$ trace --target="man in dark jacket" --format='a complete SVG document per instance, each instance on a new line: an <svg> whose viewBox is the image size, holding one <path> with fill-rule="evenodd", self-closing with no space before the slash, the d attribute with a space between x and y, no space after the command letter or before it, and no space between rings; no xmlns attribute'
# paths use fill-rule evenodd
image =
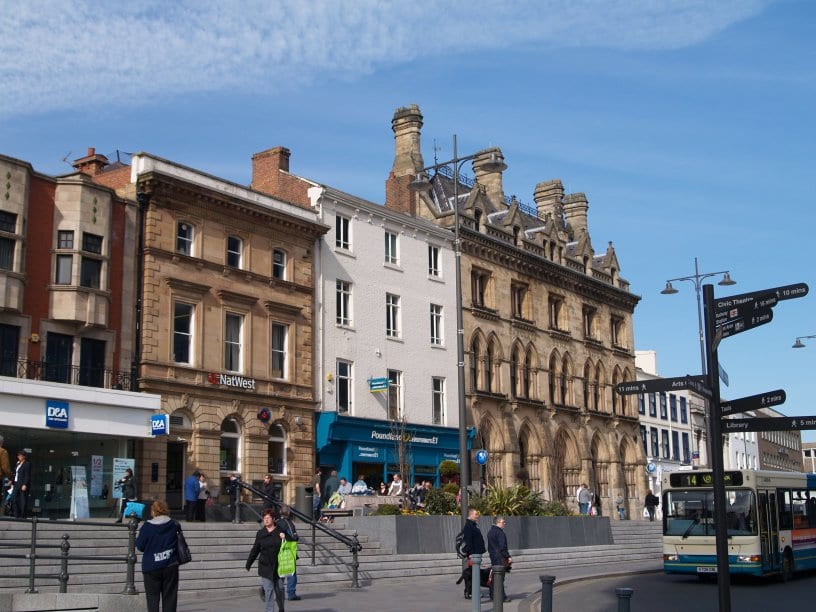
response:
<svg viewBox="0 0 816 612"><path fill-rule="evenodd" d="M494 523L488 533L488 549L492 566L504 566L506 572L509 571L512 563L512 558L509 553L506 535L504 529L506 522L505 518L501 516L494 517ZM493 582L490 583L490 599L493 600ZM510 599L506 594L505 589L504 601L509 601ZM504 584L506 589L506 578L507 574L505 574L505 580Z"/></svg>
<svg viewBox="0 0 816 612"><path fill-rule="evenodd" d="M659 504L659 498L653 494L652 490L648 490L645 499L645 505L649 516L649 520L653 522L655 519L655 515L656 509Z"/></svg>
<svg viewBox="0 0 816 612"><path fill-rule="evenodd" d="M137 490L132 468L126 468L124 476L118 482L121 488L122 497L121 504L121 512L119 518L114 522L119 523L122 522L127 504L128 501L137 501Z"/></svg>
<svg viewBox="0 0 816 612"><path fill-rule="evenodd" d="M27 453L23 450L18 450L17 455L18 461L15 468L14 474L12 498L12 509L16 518L25 518L31 486L31 465L27 459Z"/></svg>
<svg viewBox="0 0 816 612"><path fill-rule="evenodd" d="M284 531L276 525L273 509L265 509L263 513L263 525L256 535L255 541L246 563L246 568L248 572L254 562L258 558L258 573L262 580L262 585L267 611L274 610L273 597L277 606L278 612L284 612L284 595L278 571L278 555L283 541L288 539Z"/></svg>
<svg viewBox="0 0 816 612"><path fill-rule="evenodd" d="M473 508L468 508L468 515L462 530L463 535L464 551L469 556L473 554L482 554L486 552L484 539L478 526L478 520L480 515L479 511ZM465 589L464 596L469 600L472 596L472 590L471 569L467 567L465 577Z"/></svg>

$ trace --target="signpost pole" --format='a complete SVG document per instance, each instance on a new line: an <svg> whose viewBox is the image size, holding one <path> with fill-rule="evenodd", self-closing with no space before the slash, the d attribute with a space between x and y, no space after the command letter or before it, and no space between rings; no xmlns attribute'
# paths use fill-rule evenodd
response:
<svg viewBox="0 0 816 612"><path fill-rule="evenodd" d="M718 589L719 595L719 612L731 612L730 591L730 574L728 553L723 454L719 377L719 368L717 350L714 344L715 326L714 292L713 285L705 284L703 288L703 294L705 321L705 344L706 348L708 385L712 393L709 403L712 411L709 428L711 455L710 459L713 475L714 515Z"/></svg>

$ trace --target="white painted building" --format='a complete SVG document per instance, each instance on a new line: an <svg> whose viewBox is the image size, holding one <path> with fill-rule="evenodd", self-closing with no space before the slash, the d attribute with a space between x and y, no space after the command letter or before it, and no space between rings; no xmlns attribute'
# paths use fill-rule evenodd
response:
<svg viewBox="0 0 816 612"><path fill-rule="evenodd" d="M649 488L657 495L661 495L661 482L663 473L707 465L705 426L705 399L689 390L677 390L672 392L646 393L637 396L641 443L647 459L646 468ZM657 372L657 356L655 351L635 351L636 381L661 379Z"/></svg>
<svg viewBox="0 0 816 612"><path fill-rule="evenodd" d="M346 479L364 475L371 486L389 478L395 470L394 426L404 421L410 436L411 472L403 477L426 477L438 481L437 465L444 459L458 460L458 428L455 267L451 232L419 218L409 217L328 187L314 187L309 192L323 222L333 228L317 246L317 357L323 374L319 382L320 410L316 444L320 466L336 468Z"/></svg>

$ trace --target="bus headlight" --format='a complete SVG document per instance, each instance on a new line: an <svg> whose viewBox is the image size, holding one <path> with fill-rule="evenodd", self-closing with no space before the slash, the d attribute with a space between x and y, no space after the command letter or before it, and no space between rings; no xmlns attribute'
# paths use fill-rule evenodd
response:
<svg viewBox="0 0 816 612"><path fill-rule="evenodd" d="M664 562L667 561L674 562L679 560L679 555L673 554L663 554Z"/></svg>
<svg viewBox="0 0 816 612"><path fill-rule="evenodd" d="M745 555L743 556L738 556L737 561L741 563L759 563L761 559L761 555Z"/></svg>

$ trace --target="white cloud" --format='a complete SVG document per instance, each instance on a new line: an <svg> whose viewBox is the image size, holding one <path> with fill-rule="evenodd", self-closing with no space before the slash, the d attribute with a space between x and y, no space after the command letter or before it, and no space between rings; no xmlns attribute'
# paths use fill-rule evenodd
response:
<svg viewBox="0 0 816 612"><path fill-rule="evenodd" d="M449 51L470 52L532 43L540 47L592 47L626 49L665 49L694 45L739 21L758 14L771 0L524 0L504 3L454 0L260 0L240 2L205 0L144 0L125 4L78 0L31 0L6 9L0 27L0 80L4 85L0 106L0 119L21 114L116 104L138 105L158 97L208 91L281 92L297 83L321 77L350 79L416 59L438 57Z"/></svg>

